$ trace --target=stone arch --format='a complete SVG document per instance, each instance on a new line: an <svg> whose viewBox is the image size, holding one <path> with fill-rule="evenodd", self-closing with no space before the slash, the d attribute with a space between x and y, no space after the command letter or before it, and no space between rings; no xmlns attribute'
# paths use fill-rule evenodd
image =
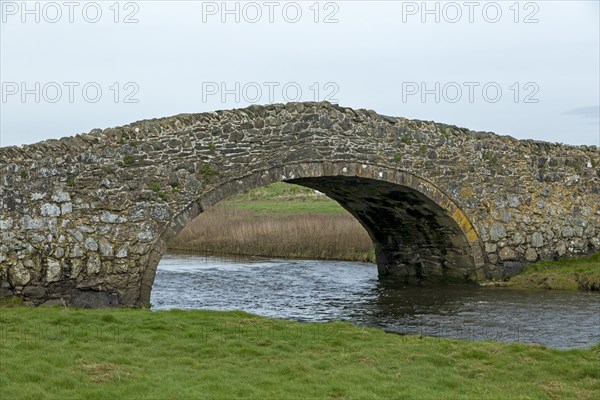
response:
<svg viewBox="0 0 600 400"><path fill-rule="evenodd" d="M370 110L356 110L323 102L278 104L195 114L184 114L134 123L26 146L0 147L0 296L18 296L35 304L64 301L75 306L140 305L148 301L154 273L168 239L203 210L240 191L273 182L290 181L315 188L336 199L366 227L377 246L380 274L394 274L398 280L439 275L503 279L518 273L530 262L559 257L572 257L600 250L600 157L596 146L574 146L521 140L434 122L384 116Z"/></svg>
<svg viewBox="0 0 600 400"><path fill-rule="evenodd" d="M234 195L257 187L283 181L313 188L322 192L339 203L356 218L368 232L375 245L379 275L393 275L405 280L424 280L431 276L447 276L459 279L480 279L485 277L485 262L479 237L473 225L460 208L449 196L429 181L409 172L376 164L339 161L293 163L253 172L221 184L179 210L175 210L175 216L170 224L165 227L148 258L141 281L137 303L141 305L148 304L157 266L169 243L185 226L205 210Z"/></svg>

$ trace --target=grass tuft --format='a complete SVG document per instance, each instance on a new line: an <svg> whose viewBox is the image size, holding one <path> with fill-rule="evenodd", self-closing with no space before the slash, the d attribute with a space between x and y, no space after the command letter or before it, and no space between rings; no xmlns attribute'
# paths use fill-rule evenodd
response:
<svg viewBox="0 0 600 400"><path fill-rule="evenodd" d="M585 290L600 291L600 252L593 255L572 259L564 259L556 261L541 261L527 266L522 273L513 277L508 281L507 286L513 287L551 289L566 290Z"/></svg>
<svg viewBox="0 0 600 400"><path fill-rule="evenodd" d="M89 377L92 382L99 383L104 383L114 381L121 381L121 376L125 374L118 368L114 365L109 363L93 363L87 364L82 362L82 368L86 373Z"/></svg>

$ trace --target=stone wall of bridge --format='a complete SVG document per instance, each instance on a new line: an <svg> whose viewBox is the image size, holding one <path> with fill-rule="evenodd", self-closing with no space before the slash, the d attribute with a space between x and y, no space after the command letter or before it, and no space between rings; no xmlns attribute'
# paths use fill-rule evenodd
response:
<svg viewBox="0 0 600 400"><path fill-rule="evenodd" d="M519 272L525 264L539 260L581 255L600 250L600 154L595 146L573 146L524 140L432 122L382 116L368 110L354 110L325 103L292 103L198 114L182 114L25 146L0 148L0 296L20 296L33 303L64 302L78 306L141 305L148 302L156 266L170 239L205 209L234 194L272 182L289 181L315 188L336 199L364 225L375 243L380 273L409 281L423 281L439 275L462 279L504 278Z"/></svg>

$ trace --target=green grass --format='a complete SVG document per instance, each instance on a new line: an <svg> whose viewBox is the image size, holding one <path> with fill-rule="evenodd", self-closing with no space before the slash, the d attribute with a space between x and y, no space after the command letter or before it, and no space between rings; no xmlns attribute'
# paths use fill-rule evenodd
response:
<svg viewBox="0 0 600 400"><path fill-rule="evenodd" d="M341 215L347 213L338 203L329 199L314 198L316 199L278 200L230 201L226 201L222 203L222 207L231 208L249 211L256 213L256 217L263 218L266 216L273 218L279 218L296 214L300 214L311 213L318 214Z"/></svg>
<svg viewBox="0 0 600 400"><path fill-rule="evenodd" d="M323 195L319 195L312 189L301 186L280 182L256 188L247 192L234 197L221 203L221 207L237 209L254 212L257 218L280 218L293 215L311 213L318 214L341 215L348 213L337 202Z"/></svg>
<svg viewBox="0 0 600 400"><path fill-rule="evenodd" d="M527 266L522 273L513 277L508 281L507 286L514 287L571 290L600 290L600 252L590 256L573 259L564 259L557 261L541 261Z"/></svg>
<svg viewBox="0 0 600 400"><path fill-rule="evenodd" d="M259 187L233 197L232 200L255 200L276 199L300 196L310 196L314 194L314 190L306 187L282 182L279 182Z"/></svg>
<svg viewBox="0 0 600 400"><path fill-rule="evenodd" d="M138 161L139 161L139 158L136 156L129 154L127 154L123 156L122 163L123 165L128 166L132 165Z"/></svg>
<svg viewBox="0 0 600 400"><path fill-rule="evenodd" d="M556 398L593 399L600 393L600 343L589 350L560 351L535 345L476 342L387 334L380 330L357 327L348 323L306 324L264 318L240 312L185 311L111 310L87 310L0 306L0 391L3 399L226 399L237 398L268 399L436 399L440 398L503 399L512 398L545 399Z"/></svg>

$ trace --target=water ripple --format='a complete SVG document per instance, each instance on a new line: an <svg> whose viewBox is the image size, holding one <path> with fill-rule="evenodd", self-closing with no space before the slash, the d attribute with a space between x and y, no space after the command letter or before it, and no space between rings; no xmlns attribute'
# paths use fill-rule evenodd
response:
<svg viewBox="0 0 600 400"><path fill-rule="evenodd" d="M183 254L166 254L160 262L153 288L151 301L153 309L194 309L239 310L276 318L321 322L336 320L347 320L358 324L378 327L401 334L417 334L473 340L490 339L507 342L524 342L537 343L557 348L583 348L600 341L600 294L585 292L495 289L466 286L405 287L396 283L380 282L377 277L377 268L373 264L352 262L299 260L231 259Z"/></svg>

